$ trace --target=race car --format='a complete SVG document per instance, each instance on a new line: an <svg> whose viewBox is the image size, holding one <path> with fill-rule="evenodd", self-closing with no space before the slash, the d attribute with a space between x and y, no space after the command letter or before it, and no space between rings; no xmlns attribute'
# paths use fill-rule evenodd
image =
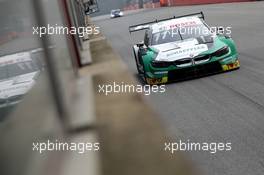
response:
<svg viewBox="0 0 264 175"><path fill-rule="evenodd" d="M240 65L238 58L238 53L234 42L229 33L228 35L224 33L219 34L218 30L213 31L205 22L203 12L164 19L141 24L135 25L129 27L129 33L133 32L145 30L144 40L133 46L133 51L138 72L144 79L146 83L151 85L156 84L162 84L173 81L179 81L189 79L231 70L238 69Z"/></svg>
<svg viewBox="0 0 264 175"><path fill-rule="evenodd" d="M39 66L36 61L31 57L31 53L29 52L19 52L21 53L17 53L3 56L0 57L0 73L1 71L0 78L0 109L12 106L20 102L25 94L33 87L40 72L40 70Z"/></svg>
<svg viewBox="0 0 264 175"><path fill-rule="evenodd" d="M123 16L123 12L119 9L114 9L116 10L111 10L110 16L111 18L122 17Z"/></svg>

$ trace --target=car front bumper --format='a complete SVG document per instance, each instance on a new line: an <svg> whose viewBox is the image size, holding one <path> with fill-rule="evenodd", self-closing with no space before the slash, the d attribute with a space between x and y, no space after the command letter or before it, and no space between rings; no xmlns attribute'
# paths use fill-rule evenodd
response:
<svg viewBox="0 0 264 175"><path fill-rule="evenodd" d="M179 69L165 71L153 72L147 72L145 76L145 79L147 83L151 85L162 84L169 83L167 82L181 81L194 78L201 77L218 73L237 69L240 67L240 63L238 59L236 58L230 62L216 61L190 67Z"/></svg>

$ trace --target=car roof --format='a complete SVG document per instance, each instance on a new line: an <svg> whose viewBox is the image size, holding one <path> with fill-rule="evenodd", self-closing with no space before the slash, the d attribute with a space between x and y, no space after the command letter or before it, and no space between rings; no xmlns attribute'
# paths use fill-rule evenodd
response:
<svg viewBox="0 0 264 175"><path fill-rule="evenodd" d="M117 11L121 11L121 9L115 9L111 10L111 12Z"/></svg>
<svg viewBox="0 0 264 175"><path fill-rule="evenodd" d="M156 33L161 31L168 30L172 28L187 27L195 26L203 24L202 20L197 16L191 16L189 17L185 17L173 19L156 23L150 26L152 33Z"/></svg>

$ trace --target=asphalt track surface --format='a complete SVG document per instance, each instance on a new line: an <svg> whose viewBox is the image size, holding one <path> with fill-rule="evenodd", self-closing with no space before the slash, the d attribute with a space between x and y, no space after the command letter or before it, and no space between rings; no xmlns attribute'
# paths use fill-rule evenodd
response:
<svg viewBox="0 0 264 175"><path fill-rule="evenodd" d="M160 120L176 143L180 140L194 142L232 142L232 151L224 152L220 152L213 154L207 152L199 151L186 152L187 157L192 160L194 164L201 174L210 175L264 175L264 56L264 10L264 2L254 2L252 3L240 3L209 5L164 8L142 11L121 18L109 19L108 16L95 18L94 22L101 27L101 29L113 47L121 56L127 65L130 71L136 76L136 68L132 52L132 45L142 39L143 34L134 34L130 35L128 32L128 26L156 19L196 12L203 11L207 22L210 26L232 26L232 36L237 44L241 66L239 70L234 71L182 82L168 84L166 87L166 92L162 94L153 94L146 99L160 115Z"/></svg>

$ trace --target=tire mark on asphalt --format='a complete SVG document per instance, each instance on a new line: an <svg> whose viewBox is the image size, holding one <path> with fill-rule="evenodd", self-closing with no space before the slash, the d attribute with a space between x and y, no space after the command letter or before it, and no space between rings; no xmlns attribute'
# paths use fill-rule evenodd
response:
<svg viewBox="0 0 264 175"><path fill-rule="evenodd" d="M259 78L259 76L263 76L261 75L257 72L253 70L249 67L245 65L244 67L243 65L243 70L246 72L243 72L241 71L242 74L246 76L245 77L249 78L260 84L264 86L264 80Z"/></svg>
<svg viewBox="0 0 264 175"><path fill-rule="evenodd" d="M257 107L260 110L264 113L264 105L256 101L250 97L241 92L240 92L232 87L227 85L227 84L224 83L216 80L215 78L211 78L213 79L209 79L211 80L225 88L233 92L237 95L246 100Z"/></svg>
<svg viewBox="0 0 264 175"><path fill-rule="evenodd" d="M253 58L255 61L259 61L259 62L263 63L264 60L263 59L259 57L253 56L244 52L239 52L239 56L240 55L247 57Z"/></svg>
<svg viewBox="0 0 264 175"><path fill-rule="evenodd" d="M262 160L259 160L259 163L263 169L264 171L264 164Z"/></svg>

